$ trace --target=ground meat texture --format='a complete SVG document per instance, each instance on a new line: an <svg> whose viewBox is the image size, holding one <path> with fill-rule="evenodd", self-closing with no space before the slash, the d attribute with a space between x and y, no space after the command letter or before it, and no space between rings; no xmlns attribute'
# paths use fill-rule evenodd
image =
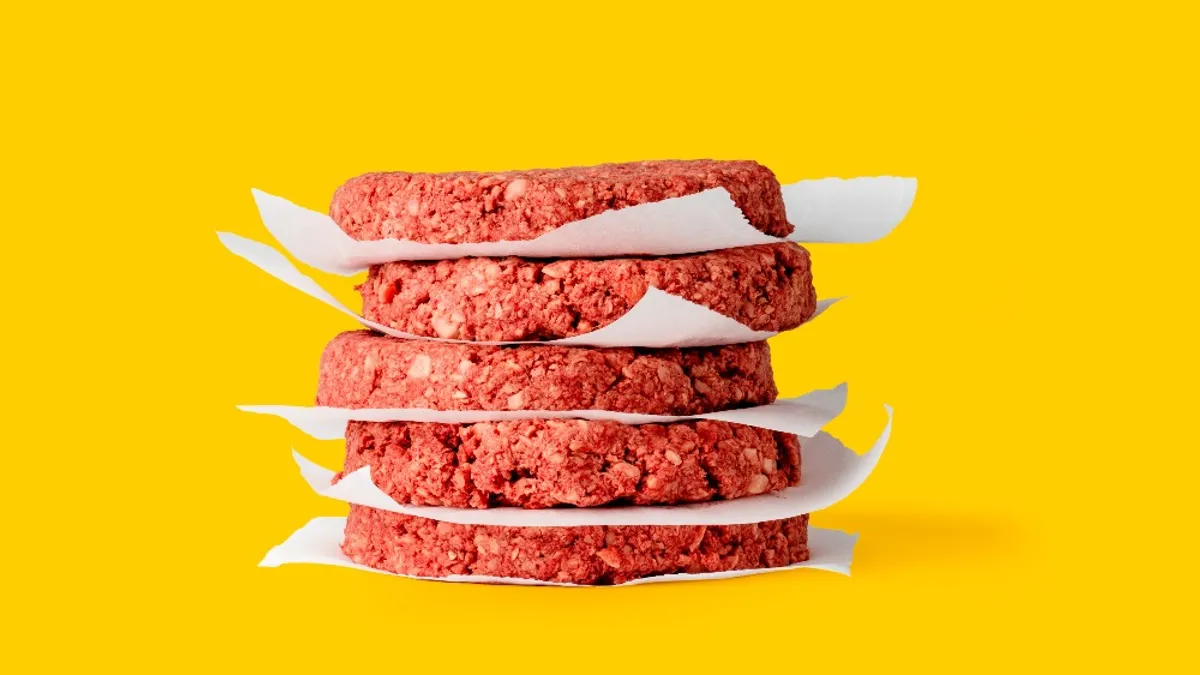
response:
<svg viewBox="0 0 1200 675"><path fill-rule="evenodd" d="M808 560L808 516L736 526L642 526L536 527L526 528L451 524L352 504L347 520L342 550L352 561L377 569L414 576L482 575L595 585L618 584L640 578L676 573L695 573L783 567Z"/></svg>
<svg viewBox="0 0 1200 675"><path fill-rule="evenodd" d="M415 335L482 341L527 341L550 340L584 334L612 323L630 310L651 286L712 309L757 330L779 332L795 328L812 316L817 304L808 251L795 244L783 243L721 250L702 254L649 258L535 260L516 258L469 258L431 262L396 262L372 267L365 282L359 288L363 298L363 315L369 320Z"/></svg>
<svg viewBox="0 0 1200 675"><path fill-rule="evenodd" d="M688 503L740 498L797 485L800 479L800 442L795 435L718 421L700 421L632 426L610 421L568 420L526 420L462 425L401 422L351 422L347 429L345 470L335 479L368 465L375 485L401 504L476 508L515 506L536 509L567 505L585 507L622 503L643 505Z"/></svg>
<svg viewBox="0 0 1200 675"><path fill-rule="evenodd" d="M540 169L490 173L476 172L436 173L378 172L365 174L349 180L335 192L330 209L331 218L352 238L360 240L398 239L429 243L468 243L535 239L566 224L611 210L693 194L719 187L726 189L753 227L767 234L782 237L791 233L778 181L770 169L751 161L666 160L555 169Z"/></svg>
<svg viewBox="0 0 1200 675"><path fill-rule="evenodd" d="M322 354L316 404L322 406L353 408L423 408L445 410L604 410L650 414L687 415L768 404L778 396L766 341L716 347L673 349L597 348L540 345L496 346L396 339L367 331L350 331L335 337Z"/></svg>

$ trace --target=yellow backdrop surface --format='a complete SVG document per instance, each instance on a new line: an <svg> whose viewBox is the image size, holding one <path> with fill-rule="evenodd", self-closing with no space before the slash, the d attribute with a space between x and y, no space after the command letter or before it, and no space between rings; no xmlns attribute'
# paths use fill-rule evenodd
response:
<svg viewBox="0 0 1200 675"><path fill-rule="evenodd" d="M5 405L8 434L4 505L4 668L256 669L262 672L662 672L1009 671L1041 665L1111 668L1194 659L1195 438L1187 428L1195 400L1195 147L1191 20L1142 2L1115 9L1022 2L955 10L902 3L795 3L785 10L742 4L334 4L321 10L233 5L6 8L3 24ZM851 498L813 516L813 524L861 533L852 577L806 570L726 581L602 589L541 589L434 584L317 566L255 567L262 555L312 516L344 514L345 505L313 496L295 472L290 447L336 465L340 444L313 442L281 421L236 412L236 403L311 403L322 345L354 322L260 273L220 248L217 229L270 241L250 198L254 186L321 210L342 180L369 170L509 169L643 159L756 158L786 182L826 176L907 175L921 181L912 213L889 238L869 245L812 246L820 295L850 298L814 324L771 341L781 390L786 396L848 380L851 406L830 430L862 449L884 424L883 404L896 407L894 437L875 474ZM315 276L352 305L352 280Z"/></svg>

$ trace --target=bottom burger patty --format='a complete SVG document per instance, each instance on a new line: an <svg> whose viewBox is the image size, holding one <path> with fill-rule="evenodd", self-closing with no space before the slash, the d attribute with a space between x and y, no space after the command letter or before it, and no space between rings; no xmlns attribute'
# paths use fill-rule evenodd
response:
<svg viewBox="0 0 1200 675"><path fill-rule="evenodd" d="M636 526L516 527L465 525L436 521L352 504L347 520L342 550L354 562L393 573L417 576L479 575L522 578L590 585L619 584L639 578L677 573L697 573L782 567L808 560L808 516L734 526Z"/></svg>

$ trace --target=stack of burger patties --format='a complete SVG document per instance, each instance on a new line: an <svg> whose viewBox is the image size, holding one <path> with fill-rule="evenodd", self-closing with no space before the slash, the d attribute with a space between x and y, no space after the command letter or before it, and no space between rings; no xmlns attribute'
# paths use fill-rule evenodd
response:
<svg viewBox="0 0 1200 675"><path fill-rule="evenodd" d="M684 416L769 404L778 396L767 342L662 349L536 344L586 334L620 320L652 287L683 298L765 332L792 330L814 314L816 302L808 252L795 243L774 243L683 255L548 259L471 257L433 261L402 261L373 265L360 287L364 318L425 339L401 339L370 331L345 332L329 343L321 358L317 405L340 408L417 409L476 412L528 411L527 418L455 424L394 421L348 423L344 475L368 465L374 485L400 504L475 509L506 507L536 509L671 505L739 499L797 485L801 474L800 440L794 435L711 419L632 425L592 415L590 419L539 417L538 411L599 411ZM501 173L373 173L349 180L334 195L330 215L347 236L360 241L398 240L451 244L531 240L603 212L724 188L754 229L781 238L791 233L778 182L770 170L751 161L661 161ZM481 575L584 584L615 584L649 576L788 566L808 559L808 516L730 526L638 526L520 527L457 524L351 504L341 549L354 563L415 576ZM533 344L493 345L479 343L516 341Z"/></svg>

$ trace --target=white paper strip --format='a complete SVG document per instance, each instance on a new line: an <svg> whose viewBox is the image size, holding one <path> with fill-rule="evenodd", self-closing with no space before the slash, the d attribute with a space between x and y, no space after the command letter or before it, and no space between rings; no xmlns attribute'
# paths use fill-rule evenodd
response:
<svg viewBox="0 0 1200 675"><path fill-rule="evenodd" d="M532 410L502 411L450 411L426 409L362 409L269 405L241 405L238 410L281 417L305 433L319 440L334 440L343 438L348 421L396 421L465 424L532 419L570 419L609 420L631 425L672 423L687 420L709 420L729 422L794 434L807 438L813 437L845 409L848 387L843 383L831 389L816 390L798 397L777 400L768 405L687 416L673 416L627 413L601 410L547 411Z"/></svg>
<svg viewBox="0 0 1200 675"><path fill-rule="evenodd" d="M760 341L775 336L776 332L756 331L733 319L703 306L652 287L626 314L607 326L583 335L543 342L481 342L425 337L402 332L365 319L346 307L313 280L302 273L280 253L268 245L229 233L219 232L218 238L230 251L288 285L356 319L365 326L397 338L445 342L495 345L514 344L548 344L603 347L643 347L654 348L712 346ZM840 299L821 300L810 322Z"/></svg>
<svg viewBox="0 0 1200 675"><path fill-rule="evenodd" d="M343 567L409 578L457 583L505 584L510 585L603 587L515 578L464 575L454 575L446 577L423 577L388 573L353 562L339 548L344 535L345 517L319 517L310 521L290 536L286 541L270 550L258 566L273 568L288 564L316 564ZM809 560L786 567L693 574L672 574L633 580L619 586L669 582L713 580L807 568L830 571L849 576L857 536L833 530L810 527L808 533Z"/></svg>
<svg viewBox="0 0 1200 675"><path fill-rule="evenodd" d="M518 527L565 527L607 525L733 525L789 518L827 508L848 496L864 482L878 462L890 436L893 410L886 405L888 422L871 449L861 457L824 431L802 443L801 484L778 492L731 500L667 506L625 506L581 508L525 509L517 507L478 509L399 504L371 482L370 467L364 466L332 484L335 472L315 464L293 450L293 456L306 482L320 495L342 501L424 518L461 524Z"/></svg>
<svg viewBox="0 0 1200 675"><path fill-rule="evenodd" d="M788 240L805 243L865 243L877 240L889 234L906 216L915 198L918 180L911 178L877 177L849 179L831 178L803 181L783 186L782 193L789 221L797 228Z"/></svg>
<svg viewBox="0 0 1200 675"><path fill-rule="evenodd" d="M696 194L609 211L561 227L532 240L461 244L428 244L404 240L358 241L345 234L329 216L295 205L285 199L252 189L264 225L289 253L306 264L329 273L351 275L373 264L399 260L437 260L476 256L565 257L607 257L627 255L675 255L785 241L755 230L722 187ZM781 187L788 218L796 228L788 240L800 242L868 243L887 235L906 216L915 197L917 181L911 178L870 177L849 179L833 178L798 182Z"/></svg>

